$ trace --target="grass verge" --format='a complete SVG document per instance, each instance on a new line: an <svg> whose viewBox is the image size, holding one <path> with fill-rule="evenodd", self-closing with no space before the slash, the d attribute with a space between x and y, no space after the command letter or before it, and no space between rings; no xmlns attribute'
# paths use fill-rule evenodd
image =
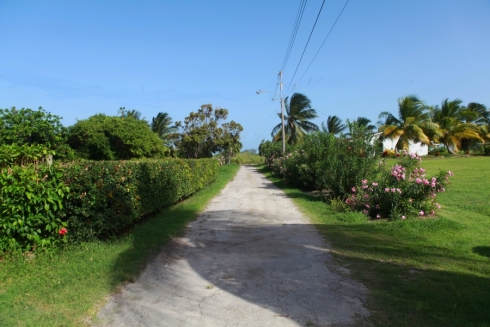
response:
<svg viewBox="0 0 490 327"><path fill-rule="evenodd" d="M267 167L262 169L265 175L284 191L311 220L329 243L337 262L351 271L351 276L365 284L371 292L367 305L371 313L370 320L374 326L490 326L490 189L488 185L490 178L490 157L463 157L425 160L421 164L431 175L441 169L455 172L447 192L440 194L437 198L442 207L437 218L415 219L391 222L383 221L369 221L363 214L352 212L337 212L320 199L290 187L280 180L271 176Z"/></svg>
<svg viewBox="0 0 490 327"><path fill-rule="evenodd" d="M162 248L170 238L182 234L187 223L195 219L198 213L203 210L208 202L223 189L226 184L233 178L239 169L237 165L221 166L217 181L181 203L165 209L150 217L144 222L134 227L130 234L109 242L93 242L70 247L53 253L40 253L33 257L16 258L0 261L0 326L78 326L89 324L109 295L125 283L134 281L148 263Z"/></svg>

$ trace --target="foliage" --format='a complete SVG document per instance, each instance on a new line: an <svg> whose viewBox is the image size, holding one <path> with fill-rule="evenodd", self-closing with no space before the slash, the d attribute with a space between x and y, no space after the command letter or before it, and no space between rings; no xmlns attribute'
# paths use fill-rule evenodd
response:
<svg viewBox="0 0 490 327"><path fill-rule="evenodd" d="M161 158L166 156L168 150L162 143L158 136L150 130L149 126L145 121L137 119L130 115L121 117L111 116L107 116L103 114L97 114L85 120L80 120L74 125L69 130L68 144L83 158L93 160L126 160L136 158Z"/></svg>
<svg viewBox="0 0 490 327"><path fill-rule="evenodd" d="M417 216L426 217L435 215L435 210L440 208L439 204L434 202L437 193L444 192L448 182L448 177L453 173L440 171L436 176L430 177L426 177L425 170L420 165L421 158L414 154L410 155L405 152L400 163L388 169L382 160L379 164L379 173L370 180L366 178L353 185L351 196L344 201L354 210L361 211L372 218L387 218L391 220Z"/></svg>
<svg viewBox="0 0 490 327"><path fill-rule="evenodd" d="M215 179L219 165L216 160L209 159L197 160L166 159L162 160L124 161L88 161L66 165L63 179L70 188L70 196L59 216L62 220L66 220L71 231L69 235L70 240L77 241L117 235L145 216L162 208L187 197L206 186Z"/></svg>
<svg viewBox="0 0 490 327"><path fill-rule="evenodd" d="M343 132L347 127L347 125L342 123L341 119L338 117L334 115L335 116L328 116L326 123L322 121L322 130L325 132L332 134L339 134Z"/></svg>
<svg viewBox="0 0 490 327"><path fill-rule="evenodd" d="M278 142L274 142L262 140L259 146L259 155L263 157L264 157L265 163L270 166L273 160L282 156L282 145ZM287 153L291 152L293 148L290 144L286 144L286 151Z"/></svg>
<svg viewBox="0 0 490 327"><path fill-rule="evenodd" d="M45 147L49 150L55 150L58 157L72 156L72 150L66 147L67 129L61 125L61 117L52 114L40 107L36 111L28 108L17 109L13 107L10 109L0 109L0 144L9 145L16 145L20 146L27 145L41 145Z"/></svg>
<svg viewBox="0 0 490 327"><path fill-rule="evenodd" d="M160 139L162 139L166 147L171 147L172 140L176 137L176 133L178 130L178 125L172 125L172 118L167 114L169 113L159 112L156 117L153 117L150 126L152 131L158 135Z"/></svg>
<svg viewBox="0 0 490 327"><path fill-rule="evenodd" d="M49 159L55 152L42 145L25 145L21 146L14 144L10 145L0 145L0 167L8 167L13 165L20 166L24 166L29 164L33 164L37 167L38 163L49 163Z"/></svg>
<svg viewBox="0 0 490 327"><path fill-rule="evenodd" d="M28 251L37 248L43 248L52 247L64 239L63 233L58 232L67 225L56 214L63 209L63 203L66 199L69 188L64 185L62 178L62 171L58 168L42 165L28 164L23 166L3 166L0 171L0 252L18 250Z"/></svg>
<svg viewBox="0 0 490 327"><path fill-rule="evenodd" d="M240 132L244 130L240 124L233 121L224 123L229 113L227 109L218 108L214 109L211 104L206 104L201 106L197 113L191 112L182 125L179 121L178 125L182 129L178 139L175 143L178 150L178 156L184 158L211 158L214 153L221 152L229 159L236 153L238 153L241 147L240 138Z"/></svg>
<svg viewBox="0 0 490 327"><path fill-rule="evenodd" d="M316 124L310 122L310 120L318 117L315 110L311 108L311 101L304 95L300 93L294 93L291 97L289 102L287 96L284 101L286 114L284 115L285 133L288 144L293 145L298 143L303 139L305 134L319 130ZM271 135L274 141L282 140L282 122L273 128ZM282 119L281 113L277 115Z"/></svg>
<svg viewBox="0 0 490 327"><path fill-rule="evenodd" d="M470 140L478 140L483 141L479 134L480 131L477 125L473 123L464 123L461 119L468 119L469 111L464 109L461 105L462 101L458 99L451 101L449 99L445 99L442 103L440 108L435 108L433 112L433 121L438 124L437 133L435 139L444 144L450 153L455 153L459 151L463 139Z"/></svg>
<svg viewBox="0 0 490 327"><path fill-rule="evenodd" d="M352 125L350 136L342 135L338 139L331 133L319 132L305 136L304 142L294 151L283 157L270 157L266 159L267 163L276 175L284 178L293 185L309 189L325 190L329 191L330 196L346 198L352 186L359 180L365 178L371 174L376 163L375 150L372 140L372 133L362 126Z"/></svg>
<svg viewBox="0 0 490 327"><path fill-rule="evenodd" d="M395 138L399 137L396 148L400 150L408 150L409 146L409 141L421 142L428 145L430 144L430 137L436 134L437 125L431 121L431 117L428 107L419 99L415 95L411 95L398 99L398 118L388 112L382 112L379 116L379 118L386 118L379 130L383 133L383 138Z"/></svg>

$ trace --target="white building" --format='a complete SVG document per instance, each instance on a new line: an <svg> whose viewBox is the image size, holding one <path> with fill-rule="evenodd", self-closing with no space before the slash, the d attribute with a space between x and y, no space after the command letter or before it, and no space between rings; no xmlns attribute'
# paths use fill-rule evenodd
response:
<svg viewBox="0 0 490 327"><path fill-rule="evenodd" d="M419 156L423 156L428 154L428 146L420 142L415 142L410 140L409 143L409 147L408 151L410 154L414 153L418 155ZM383 151L388 150L396 150L396 145L399 139L399 135L398 137L392 138L387 138L383 140Z"/></svg>

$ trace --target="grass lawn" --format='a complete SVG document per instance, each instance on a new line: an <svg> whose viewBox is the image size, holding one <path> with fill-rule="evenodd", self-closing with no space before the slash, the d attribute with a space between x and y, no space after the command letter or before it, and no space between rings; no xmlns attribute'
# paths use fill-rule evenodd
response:
<svg viewBox="0 0 490 327"><path fill-rule="evenodd" d="M451 179L447 192L439 194L437 200L443 208L438 211L439 218L412 219L394 222L380 221L368 221L362 214L350 212L344 213L337 212L324 202L289 186L277 178L271 177L268 169L263 167L263 172L278 186L287 193L318 228L328 241L338 263L351 271L351 276L364 283L371 292L367 305L371 312L370 320L376 326L490 326L490 157L462 157L460 158L424 159L421 166L427 170L429 175L436 173L440 169L453 171L455 175Z"/></svg>
<svg viewBox="0 0 490 327"><path fill-rule="evenodd" d="M35 258L0 259L0 326L79 326L88 324L104 303L109 295L125 283L133 281L170 238L182 233L187 223L195 219L198 213L204 209L206 205L235 175L238 170L238 165L221 166L217 181L192 197L176 205L163 210L135 227L130 234L110 242L101 242L87 243L50 254L36 254Z"/></svg>

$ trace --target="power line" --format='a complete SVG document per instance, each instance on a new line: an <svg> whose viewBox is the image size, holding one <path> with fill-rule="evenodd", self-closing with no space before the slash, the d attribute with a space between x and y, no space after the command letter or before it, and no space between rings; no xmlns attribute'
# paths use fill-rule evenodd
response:
<svg viewBox="0 0 490 327"><path fill-rule="evenodd" d="M303 52L296 68L290 83L288 84L292 85L292 81L293 81L297 71L301 62L307 47L311 38L312 34L314 30L319 17L321 13L322 9L324 5L325 0L323 0L321 7L318 13L317 17L313 26L306 44L304 48Z"/></svg>
<svg viewBox="0 0 490 327"><path fill-rule="evenodd" d="M281 71L284 71L284 69L288 61L292 48L294 44L295 40L302 18L307 1L308 0L302 0L300 3L297 14L295 22L288 46L281 68Z"/></svg>
<svg viewBox="0 0 490 327"><path fill-rule="evenodd" d="M298 82L299 83L302 79L308 70L315 59L331 33L340 17L341 16L349 1L350 0L347 0L345 4L331 28L323 42L315 55L310 63L301 77Z"/></svg>

